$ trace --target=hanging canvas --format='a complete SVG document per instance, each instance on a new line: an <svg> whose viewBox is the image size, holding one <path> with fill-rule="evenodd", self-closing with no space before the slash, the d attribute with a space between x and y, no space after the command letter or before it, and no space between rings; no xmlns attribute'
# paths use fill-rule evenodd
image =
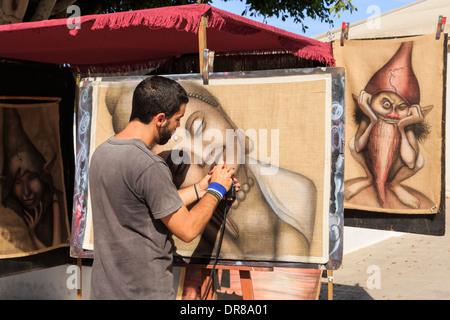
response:
<svg viewBox="0 0 450 320"><path fill-rule="evenodd" d="M334 43L334 53L337 65L345 68L347 77L346 94L347 105L346 114L345 185L344 198L345 208L374 212L406 214L435 214L442 210L443 181L443 116L445 96L444 83L444 39L436 40L434 35L408 38L377 40L355 40L345 41L345 46Z"/></svg>
<svg viewBox="0 0 450 320"><path fill-rule="evenodd" d="M219 259L230 261L312 264L330 264L330 269L340 264L342 249L342 227L343 201L342 194L343 152L344 77L343 70L336 68L307 69L210 75L209 85L204 85L197 75L169 76L180 83L188 92L189 102L180 126L167 144L153 146L152 151L162 157L171 169L176 187L183 188L197 182L210 171L211 167L222 159L236 169L236 177L242 185L226 221L226 228ZM84 79L81 83L79 126L84 132L77 137L77 165L80 200L74 199L74 216L82 227L74 231L79 240L72 252L76 255L87 255L90 250L95 254L88 189L86 185L86 163L95 148L111 136L119 132L128 124L134 88L144 77L130 78L98 78ZM210 222L200 236L188 245L174 237L175 256L188 261L210 261L215 255L220 226L223 222L223 208L219 206Z"/></svg>
<svg viewBox="0 0 450 320"><path fill-rule="evenodd" d="M1 185L0 227L0 258L7 258L25 256L42 252L68 245L69 235L69 228L66 204L62 162L60 146L59 120L58 103L1 104L0 103L0 141L2 142L0 151Z"/></svg>

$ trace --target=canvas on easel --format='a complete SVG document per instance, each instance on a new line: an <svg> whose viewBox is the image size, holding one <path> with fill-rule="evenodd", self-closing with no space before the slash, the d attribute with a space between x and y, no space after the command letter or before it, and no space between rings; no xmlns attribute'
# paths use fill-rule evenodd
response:
<svg viewBox="0 0 450 320"><path fill-rule="evenodd" d="M187 91L190 99L180 127L165 146L153 146L152 151L161 156L172 171L175 185L180 188L193 184L209 172L213 164L223 159L234 166L242 187L230 212L220 255L220 261L243 261L247 263L293 264L314 266L330 264L332 268L340 265L342 249L342 221L341 174L343 170L342 140L343 128L342 116L345 105L343 98L344 75L341 69L294 69L285 71L257 72L211 75L207 86L203 85L201 80L191 75L169 76L178 81ZM96 146L125 127L129 120L132 92L143 77L91 78L81 82L90 103L89 119L88 150L83 150L83 156L88 160ZM193 261L210 262L214 256L223 214L220 205L204 232L189 245L175 238L176 257ZM88 189L83 199L86 210L86 231L90 226ZM84 250L89 250L91 236L84 233Z"/></svg>

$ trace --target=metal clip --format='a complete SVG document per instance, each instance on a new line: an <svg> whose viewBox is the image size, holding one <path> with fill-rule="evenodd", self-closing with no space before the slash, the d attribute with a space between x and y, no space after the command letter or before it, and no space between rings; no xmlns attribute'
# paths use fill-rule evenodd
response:
<svg viewBox="0 0 450 320"><path fill-rule="evenodd" d="M203 49L203 68L202 73L203 83L204 85L208 85L209 83L209 49Z"/></svg>
<svg viewBox="0 0 450 320"><path fill-rule="evenodd" d="M205 48L204 50L203 48L203 65L202 76L204 86L209 84L209 72L213 72L214 58L214 54L215 52Z"/></svg>
<svg viewBox="0 0 450 320"><path fill-rule="evenodd" d="M446 17L440 15L438 19L437 29L436 34L436 40L439 40L440 38L441 33L444 32L446 21Z"/></svg>
<svg viewBox="0 0 450 320"><path fill-rule="evenodd" d="M341 46L344 46L344 40L347 40L348 38L350 23L346 22L344 22L342 23L341 36L340 40Z"/></svg>

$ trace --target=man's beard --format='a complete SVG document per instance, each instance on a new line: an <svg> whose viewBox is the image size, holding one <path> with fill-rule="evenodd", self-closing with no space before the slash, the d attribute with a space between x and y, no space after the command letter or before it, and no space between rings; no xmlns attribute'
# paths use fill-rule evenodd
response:
<svg viewBox="0 0 450 320"><path fill-rule="evenodd" d="M166 129L168 125L167 125L163 127L162 126L159 132L159 139L158 143L159 145L163 145L167 143L171 137L173 133L169 130Z"/></svg>

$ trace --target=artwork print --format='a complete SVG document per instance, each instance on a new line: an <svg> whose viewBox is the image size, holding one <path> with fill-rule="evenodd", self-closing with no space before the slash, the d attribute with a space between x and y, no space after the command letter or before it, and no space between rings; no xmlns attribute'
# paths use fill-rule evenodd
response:
<svg viewBox="0 0 450 320"><path fill-rule="evenodd" d="M441 130L443 89L442 80L442 42L420 38L407 39L400 40L358 41L347 42L343 48L336 48L336 58L338 65L344 65L348 70L347 98L350 105L347 115L347 123L353 124L347 126L347 147L345 189L344 193L346 208L399 213L436 213L439 208L441 188L442 128Z"/></svg>
<svg viewBox="0 0 450 320"><path fill-rule="evenodd" d="M57 103L38 103L34 104L0 104L0 130L2 145L0 152L1 185L0 228L0 258L19 257L46 251L63 246L68 246L69 230L64 188L63 172L59 136L59 116Z"/></svg>
<svg viewBox="0 0 450 320"><path fill-rule="evenodd" d="M173 175L174 183L179 189L197 182L208 173L215 164L221 161L234 168L241 187L228 215L220 256L222 260L266 261L282 263L309 263L326 264L330 258L330 194L336 191L330 186L332 165L332 101L331 96L332 76L325 72L316 74L312 71L287 77L211 78L208 86L202 85L200 80L185 78L174 78L188 91L189 101L180 126L166 145L154 145L151 150L166 161ZM129 120L133 90L143 78L117 78L89 79L84 84L92 93L92 102L90 134L90 149L88 155L92 154L94 148L124 128ZM174 237L175 256L193 259L212 259L216 252L220 226L223 222L223 206L219 205L210 222L200 236L188 245ZM96 250L92 245L92 231L89 218L90 210L88 206L83 248ZM334 250L337 242L342 245L339 232L337 238L332 240ZM333 222L335 228L341 228L342 219Z"/></svg>

